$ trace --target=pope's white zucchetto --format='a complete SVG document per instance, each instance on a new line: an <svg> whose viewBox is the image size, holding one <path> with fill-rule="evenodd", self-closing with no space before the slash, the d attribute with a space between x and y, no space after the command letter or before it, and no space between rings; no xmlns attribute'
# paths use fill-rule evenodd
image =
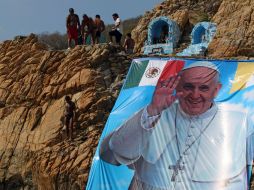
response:
<svg viewBox="0 0 254 190"><path fill-rule="evenodd" d="M191 68L198 67L204 67L212 69L218 72L219 74L220 72L218 68L214 63L207 61L197 61L195 62L194 62L186 66L182 69L183 71Z"/></svg>

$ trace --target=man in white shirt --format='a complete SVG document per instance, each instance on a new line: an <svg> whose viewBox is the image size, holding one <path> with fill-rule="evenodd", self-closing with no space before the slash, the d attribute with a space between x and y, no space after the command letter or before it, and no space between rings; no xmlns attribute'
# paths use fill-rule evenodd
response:
<svg viewBox="0 0 254 190"><path fill-rule="evenodd" d="M122 34L120 30L121 21L118 14L116 13L115 12L112 16L114 21L115 21L114 27L112 29L109 33L110 39L111 44L113 41L113 36L115 36L116 43L119 45L120 45L121 41Z"/></svg>
<svg viewBox="0 0 254 190"><path fill-rule="evenodd" d="M218 105L213 101L221 88L219 80L219 69L211 62L200 61L192 64L183 69L179 75L172 76L169 80L160 82L157 86L150 104L136 114L118 129L106 137L101 145L100 154L101 158L105 161L115 165L124 164L136 171L129 188L131 190L216 190L243 190L247 189L247 175L246 166L252 164L253 156L253 124L244 110L230 110L226 107L222 105Z"/></svg>

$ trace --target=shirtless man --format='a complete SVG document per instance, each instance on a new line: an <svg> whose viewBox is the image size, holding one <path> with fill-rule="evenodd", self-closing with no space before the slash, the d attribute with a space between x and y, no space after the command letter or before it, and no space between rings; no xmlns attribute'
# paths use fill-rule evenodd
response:
<svg viewBox="0 0 254 190"><path fill-rule="evenodd" d="M99 43L99 40L101 36L101 34L105 29L105 25L103 21L102 19L101 21L100 15L96 15L95 18L94 22L95 26L95 43Z"/></svg>
<svg viewBox="0 0 254 190"><path fill-rule="evenodd" d="M126 39L125 39L123 47L124 47L126 53L128 54L132 54L133 52L133 50L135 45L135 41L132 39L131 34L132 33L127 33L126 35Z"/></svg>
<svg viewBox="0 0 254 190"><path fill-rule="evenodd" d="M75 117L75 112L76 108L75 104L71 99L69 96L65 96L65 102L66 102L64 115L65 117L65 123L67 135L68 138L73 139L73 121Z"/></svg>
<svg viewBox="0 0 254 190"><path fill-rule="evenodd" d="M75 9L71 8L69 10L69 15L67 17L66 21L66 25L68 37L68 50L71 46L71 40L74 40L75 41L75 45L78 45L78 31L80 28L80 23L79 18L77 14L74 14L74 10Z"/></svg>

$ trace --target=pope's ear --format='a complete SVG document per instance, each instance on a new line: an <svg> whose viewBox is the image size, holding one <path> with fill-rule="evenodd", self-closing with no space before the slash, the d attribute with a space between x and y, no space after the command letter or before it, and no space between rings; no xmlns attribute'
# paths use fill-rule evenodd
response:
<svg viewBox="0 0 254 190"><path fill-rule="evenodd" d="M218 83L218 89L219 91L222 87L222 84L220 83Z"/></svg>
<svg viewBox="0 0 254 190"><path fill-rule="evenodd" d="M217 96L219 92L222 87L222 84L220 83L218 83L216 89L215 96Z"/></svg>

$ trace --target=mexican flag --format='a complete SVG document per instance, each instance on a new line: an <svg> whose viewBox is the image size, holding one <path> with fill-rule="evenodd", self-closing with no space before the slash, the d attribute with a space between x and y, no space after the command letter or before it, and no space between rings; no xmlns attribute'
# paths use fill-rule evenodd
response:
<svg viewBox="0 0 254 190"><path fill-rule="evenodd" d="M156 86L158 82L158 81L162 81L167 79L172 75L179 72L183 67L184 65L184 61L180 60L146 60L142 61L138 60L134 60L131 67L127 77L127 79L123 88L123 89L127 89L139 86Z"/></svg>

